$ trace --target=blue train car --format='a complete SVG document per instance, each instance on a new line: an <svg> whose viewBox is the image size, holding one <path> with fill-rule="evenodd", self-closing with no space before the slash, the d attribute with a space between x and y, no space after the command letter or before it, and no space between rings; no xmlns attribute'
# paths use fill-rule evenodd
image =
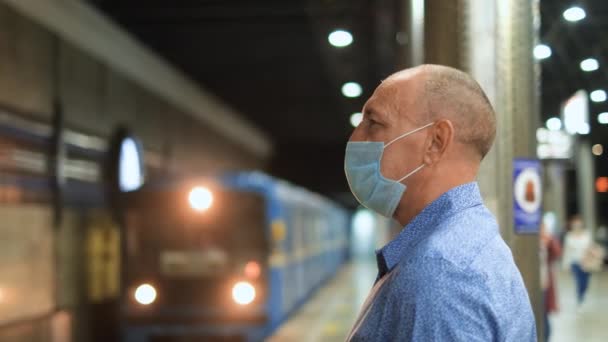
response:
<svg viewBox="0 0 608 342"><path fill-rule="evenodd" d="M313 292L336 272L348 256L348 214L344 209L324 197L258 172L247 172L202 179L149 184L137 191L125 194L123 288L124 337L128 341L163 341L176 339L199 340L231 340L258 341L267 336L305 301Z"/></svg>

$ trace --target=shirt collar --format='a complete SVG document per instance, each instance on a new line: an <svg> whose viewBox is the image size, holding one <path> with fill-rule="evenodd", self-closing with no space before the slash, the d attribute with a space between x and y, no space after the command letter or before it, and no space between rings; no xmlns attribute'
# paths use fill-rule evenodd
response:
<svg viewBox="0 0 608 342"><path fill-rule="evenodd" d="M471 207L482 204L482 198L478 186L476 182L470 182L453 188L443 194L424 209L391 241L387 245L376 251L376 256L379 273L378 279L390 272L401 259L404 253L406 252L430 235L439 221L446 217Z"/></svg>

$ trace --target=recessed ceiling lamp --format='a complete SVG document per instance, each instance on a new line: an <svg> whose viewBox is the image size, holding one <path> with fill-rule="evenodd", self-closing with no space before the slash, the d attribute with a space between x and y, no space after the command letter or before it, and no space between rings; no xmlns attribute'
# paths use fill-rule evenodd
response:
<svg viewBox="0 0 608 342"><path fill-rule="evenodd" d="M342 87L342 94L346 97L352 98L359 97L362 93L362 88L358 83L354 82L346 82Z"/></svg>
<svg viewBox="0 0 608 342"><path fill-rule="evenodd" d="M603 90L596 90L590 93L590 99L594 102L602 102L606 101L607 97L607 95L605 91Z"/></svg>
<svg viewBox="0 0 608 342"><path fill-rule="evenodd" d="M546 123L547 128L552 131L557 131L561 129L562 125L562 123L560 119L555 117L548 119Z"/></svg>
<svg viewBox="0 0 608 342"><path fill-rule="evenodd" d="M534 48L533 53L535 58L539 60L545 59L551 56L552 52L551 48L547 45L543 44L539 44Z"/></svg>
<svg viewBox="0 0 608 342"><path fill-rule="evenodd" d="M598 122L601 124L608 124L608 112L603 112L598 115Z"/></svg>
<svg viewBox="0 0 608 342"><path fill-rule="evenodd" d="M593 58L588 58L580 62L580 67L583 71L588 72L594 71L598 69L599 68L599 64L597 60Z"/></svg>
<svg viewBox="0 0 608 342"><path fill-rule="evenodd" d="M603 153L603 146L600 144L594 144L592 148L592 153L597 156L601 156Z"/></svg>
<svg viewBox="0 0 608 342"><path fill-rule="evenodd" d="M349 45L353 42L353 37L351 33L345 30L343 30L339 29L332 32L328 35L328 40L331 45L337 47L345 47Z"/></svg>
<svg viewBox="0 0 608 342"><path fill-rule="evenodd" d="M353 113L350 117L350 122L353 127L357 127L361 122L363 117L362 113L358 112L357 113Z"/></svg>
<svg viewBox="0 0 608 342"><path fill-rule="evenodd" d="M577 6L572 6L563 12L563 16L567 21L574 22L580 21L586 17L586 12L581 8Z"/></svg>

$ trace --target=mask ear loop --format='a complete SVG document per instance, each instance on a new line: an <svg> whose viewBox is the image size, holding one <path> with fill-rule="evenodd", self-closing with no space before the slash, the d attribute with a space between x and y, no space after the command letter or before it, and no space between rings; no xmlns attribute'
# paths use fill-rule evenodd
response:
<svg viewBox="0 0 608 342"><path fill-rule="evenodd" d="M386 148L393 143L398 140L407 136L415 133L419 131L435 124L434 122L428 124L413 130L409 132L407 132L395 138L386 144L385 144L384 148Z"/></svg>
<svg viewBox="0 0 608 342"><path fill-rule="evenodd" d="M412 171L405 176L398 180L397 182L400 183L404 180L406 179L420 170L424 167L425 167L425 164L422 164L417 168Z"/></svg>

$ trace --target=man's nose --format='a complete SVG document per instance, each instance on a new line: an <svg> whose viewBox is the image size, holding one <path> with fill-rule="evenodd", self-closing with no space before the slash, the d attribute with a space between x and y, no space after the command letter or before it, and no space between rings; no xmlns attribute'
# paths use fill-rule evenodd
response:
<svg viewBox="0 0 608 342"><path fill-rule="evenodd" d="M355 128L354 129L350 137L349 141L365 141L365 139L366 139L364 130L359 126Z"/></svg>

